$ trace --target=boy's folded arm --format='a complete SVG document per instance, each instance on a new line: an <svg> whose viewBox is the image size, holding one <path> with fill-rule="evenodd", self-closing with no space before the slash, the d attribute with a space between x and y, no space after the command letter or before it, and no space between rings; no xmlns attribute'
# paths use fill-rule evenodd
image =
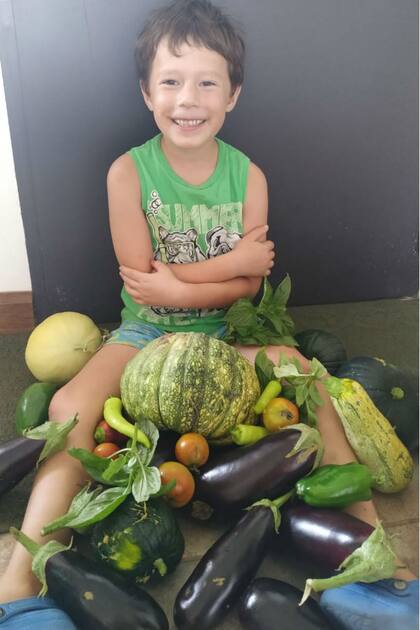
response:
<svg viewBox="0 0 420 630"><path fill-rule="evenodd" d="M203 261L183 264L169 264L170 268L177 278L183 282L195 284L222 282L238 278L257 278L263 276L271 267L271 259L273 255L273 243L266 241L268 206L268 195L266 178L261 170L255 164L250 163L248 175L246 193L243 208L243 237L230 252Z"/></svg>
<svg viewBox="0 0 420 630"><path fill-rule="evenodd" d="M245 297L253 298L256 294L261 286L262 278L250 277L240 277L223 282L213 283L189 284L185 283L182 290L182 295L179 306L183 308L222 308L230 305L238 299Z"/></svg>
<svg viewBox="0 0 420 630"><path fill-rule="evenodd" d="M168 264L171 270L179 280L187 283L198 284L205 282L223 282L238 277L239 273L237 260L234 254L234 249L228 253L211 258L202 261L189 263L179 264L174 263Z"/></svg>
<svg viewBox="0 0 420 630"><path fill-rule="evenodd" d="M120 265L122 265L145 272L151 272L151 261L153 257L152 245L144 213L140 211L141 207L141 189L138 175L133 161L129 154L125 153L115 160L108 171L107 180L107 185L110 227L115 254Z"/></svg>

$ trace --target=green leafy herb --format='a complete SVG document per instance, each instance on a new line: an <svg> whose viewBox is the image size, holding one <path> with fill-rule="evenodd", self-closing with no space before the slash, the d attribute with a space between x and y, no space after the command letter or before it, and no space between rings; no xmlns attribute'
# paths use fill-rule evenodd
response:
<svg viewBox="0 0 420 630"><path fill-rule="evenodd" d="M105 518L110 514L123 502L130 492L128 488L114 487L103 490L100 486L91 492L89 492L89 487L83 488L74 498L67 513L44 526L41 531L42 535L46 535L64 527L70 527L76 529L88 527Z"/></svg>
<svg viewBox="0 0 420 630"><path fill-rule="evenodd" d="M111 487L105 489L101 485L91 491L89 484L80 491L73 500L67 513L44 526L42 531L43 535L53 532L64 527L69 527L81 531L102 520L114 511L125 499L131 493L137 502L147 501L151 496L159 493L161 489L161 478L158 468L149 466L159 438L159 432L153 423L143 420L139 425L139 429L147 435L151 444L151 449L147 448L136 440L136 432L129 448L122 449L111 458L102 458L83 448L73 448L68 450L69 454L80 461L89 475L96 481Z"/></svg>
<svg viewBox="0 0 420 630"><path fill-rule="evenodd" d="M310 372L304 373L298 360L295 358L290 359L284 356L280 356L279 366L273 368L275 376L280 379L285 380L289 388L293 387L296 404L299 407L303 407L307 417L308 424L315 427L317 423L316 408L324 403L317 389L316 383L323 379L327 374L326 368L314 357L310 363Z"/></svg>
<svg viewBox="0 0 420 630"><path fill-rule="evenodd" d="M45 444L37 461L37 465L51 455L64 449L68 435L78 422L77 415L63 423L48 421L36 427L30 429L26 429L23 433L26 438L41 440L46 440Z"/></svg>
<svg viewBox="0 0 420 630"><path fill-rule="evenodd" d="M224 318L227 325L227 333L223 340L229 343L239 343L245 345L276 345L297 346L298 344L293 337L294 324L286 309L287 302L289 298L291 289L291 282L288 274L274 292L267 278L264 279L264 286L263 295L259 304L255 306L250 298L242 298L234 302L228 310Z"/></svg>
<svg viewBox="0 0 420 630"><path fill-rule="evenodd" d="M270 381L274 380L275 377L273 369L274 369L274 363L267 356L265 348L261 348L257 353L255 359L255 369L260 385L262 391Z"/></svg>

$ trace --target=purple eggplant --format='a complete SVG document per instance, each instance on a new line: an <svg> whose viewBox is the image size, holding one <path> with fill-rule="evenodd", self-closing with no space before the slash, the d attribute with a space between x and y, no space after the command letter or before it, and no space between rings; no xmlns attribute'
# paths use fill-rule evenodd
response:
<svg viewBox="0 0 420 630"><path fill-rule="evenodd" d="M208 504L215 510L236 511L249 505L262 498L272 499L284 494L293 488L296 482L311 471L318 464L322 451L321 440L318 431L305 425L296 425L272 434L249 446L239 447L212 456L211 460L195 473L196 490L195 498ZM289 455L296 446L296 454Z"/></svg>
<svg viewBox="0 0 420 630"><path fill-rule="evenodd" d="M348 556L366 540L374 530L372 526L347 513L335 509L315 508L300 502L294 502L285 506L282 511L282 519L279 536L275 540L275 545L283 549L287 546L304 558L323 569L335 571L342 562Z"/></svg>
<svg viewBox="0 0 420 630"><path fill-rule="evenodd" d="M242 628L249 630L273 630L277 628L284 630L330 630L332 627L317 603L314 599L309 598L304 606L299 606L303 593L292 585L277 579L261 577L254 580L248 587L242 596L238 608L238 613Z"/></svg>
<svg viewBox="0 0 420 630"><path fill-rule="evenodd" d="M34 469L36 463L45 443L45 440L37 440L24 437L13 438L0 444L0 496L12 488L30 472Z"/></svg>
<svg viewBox="0 0 420 630"><path fill-rule="evenodd" d="M48 593L55 601L71 618L77 626L78 630L168 630L169 624L165 613L152 597L137 585L127 581L122 575L73 550L66 549L52 555L40 554L41 546L18 530L11 528L11 532L32 556L37 553L43 566Z"/></svg>
<svg viewBox="0 0 420 630"><path fill-rule="evenodd" d="M290 497L289 493L275 501L250 507L236 524L221 536L205 554L178 593L174 606L174 620L179 630L210 630L218 627L223 618L236 602L254 577L275 535L275 514L280 506Z"/></svg>

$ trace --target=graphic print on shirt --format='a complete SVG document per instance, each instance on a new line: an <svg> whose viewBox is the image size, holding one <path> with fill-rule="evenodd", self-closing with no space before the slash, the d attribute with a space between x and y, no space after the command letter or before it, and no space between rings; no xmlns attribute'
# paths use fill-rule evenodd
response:
<svg viewBox="0 0 420 630"><path fill-rule="evenodd" d="M236 232L229 232L224 225L217 225L205 232L206 250L204 254L198 242L198 232L194 227L184 230L170 230L158 223L156 214L164 208L157 191L153 189L148 205L147 219L156 245L154 251L154 259L167 263L183 264L202 261L222 254L226 254L233 249L236 243L242 237ZM150 307L156 315L165 316L180 313L188 312L191 310L173 307ZM216 313L218 309L197 309L200 316Z"/></svg>

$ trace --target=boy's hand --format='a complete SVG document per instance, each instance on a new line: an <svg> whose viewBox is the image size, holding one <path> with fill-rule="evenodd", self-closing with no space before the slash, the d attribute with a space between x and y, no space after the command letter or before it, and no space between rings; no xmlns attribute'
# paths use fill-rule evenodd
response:
<svg viewBox="0 0 420 630"><path fill-rule="evenodd" d="M127 292L137 304L144 304L152 306L166 306L183 307L183 302L184 290L186 285L175 276L168 266L158 261L152 261L151 264L154 271L151 273L146 273L124 266L120 266L120 274Z"/></svg>
<svg viewBox="0 0 420 630"><path fill-rule="evenodd" d="M269 275L274 264L274 242L265 239L268 226L263 225L255 227L238 241L230 255L235 258L235 266L238 276L260 277Z"/></svg>

